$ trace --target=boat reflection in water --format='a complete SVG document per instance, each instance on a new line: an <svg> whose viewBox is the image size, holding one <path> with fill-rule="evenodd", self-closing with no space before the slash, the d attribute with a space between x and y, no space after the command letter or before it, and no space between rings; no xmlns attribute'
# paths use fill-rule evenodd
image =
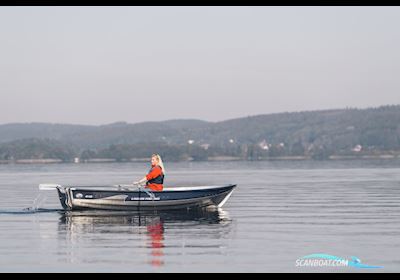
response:
<svg viewBox="0 0 400 280"><path fill-rule="evenodd" d="M171 242L169 246L176 249L181 246L172 243L177 241L185 243L185 234L188 234L187 239L197 239L192 233L188 233L187 229L201 232L201 238L208 240L214 240L226 236L226 225L230 224L228 213L220 208L215 209L201 209L186 211L164 211L160 212L148 211L133 212L129 211L91 210L79 211L69 211L61 212L59 227L59 233L65 232L72 249L70 257L75 257L73 262L89 262L84 250L89 250L93 247L105 246L106 248L117 249L119 256L109 256L111 262L116 259L131 260L138 260L146 255L146 263L154 267L164 266L164 251L166 239L170 236ZM205 230L209 225L218 225L217 228ZM101 262L108 262L104 258ZM119 249L122 243L124 248Z"/></svg>

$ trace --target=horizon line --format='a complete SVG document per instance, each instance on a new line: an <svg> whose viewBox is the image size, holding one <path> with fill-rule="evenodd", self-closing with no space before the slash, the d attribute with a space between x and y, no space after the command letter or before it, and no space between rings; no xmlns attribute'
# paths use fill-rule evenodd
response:
<svg viewBox="0 0 400 280"><path fill-rule="evenodd" d="M198 121L208 123L219 123L245 118L252 118L262 116L276 115L283 114L309 113L314 112L333 111L356 110L360 110L377 109L385 107L395 107L400 106L400 102L399 104L390 104L375 106L371 106L363 108L357 107L353 107L349 106L342 108L320 109L315 109L295 111L285 111L270 113L251 115L244 116L227 119L219 121L209 121L200 119L192 118L177 118L161 120L134 122L133 123L121 120L103 124L89 124L77 123L55 122L34 121L28 122L18 122L0 123L0 126L11 125L19 125L36 124L59 125L84 126L89 126L94 127L115 125L120 124L129 125L133 125L151 123L158 123L176 121Z"/></svg>

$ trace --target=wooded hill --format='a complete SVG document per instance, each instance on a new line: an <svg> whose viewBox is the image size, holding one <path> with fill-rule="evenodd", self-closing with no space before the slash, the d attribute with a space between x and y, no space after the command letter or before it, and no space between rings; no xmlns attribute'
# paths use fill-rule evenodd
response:
<svg viewBox="0 0 400 280"><path fill-rule="evenodd" d="M85 159L98 158L112 158L118 160L146 157L156 152L171 160L182 160L190 158L197 160L205 160L212 157L227 156L245 159L259 159L279 157L298 157L327 158L333 155L357 155L400 154L400 104L375 108L361 109L349 108L345 109L279 113L246 117L218 122L207 122L199 120L173 120L158 122L147 122L132 124L122 122L107 125L97 126L37 123L13 124L0 125L0 160L6 160L22 158L58 158L68 162L76 156Z"/></svg>

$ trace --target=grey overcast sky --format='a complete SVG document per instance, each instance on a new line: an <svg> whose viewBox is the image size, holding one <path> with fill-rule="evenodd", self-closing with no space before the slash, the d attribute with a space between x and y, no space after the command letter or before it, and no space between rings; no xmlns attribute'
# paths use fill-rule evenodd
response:
<svg viewBox="0 0 400 280"><path fill-rule="evenodd" d="M118 121L136 122L188 118L217 121L259 114L350 107L364 108L390 104L400 104L400 7L0 7L0 123L21 122L40 122L86 124L106 124Z"/></svg>

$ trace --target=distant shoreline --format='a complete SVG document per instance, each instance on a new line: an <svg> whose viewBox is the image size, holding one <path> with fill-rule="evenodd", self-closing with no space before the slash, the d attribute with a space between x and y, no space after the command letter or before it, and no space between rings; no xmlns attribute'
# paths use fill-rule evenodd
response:
<svg viewBox="0 0 400 280"><path fill-rule="evenodd" d="M90 127L86 126L39 123L13 124L0 125L0 163L14 163L29 164L33 163L84 162L88 163L111 162L137 162L148 161L151 154L158 153L167 161L250 161L266 160L271 161L282 160L295 161L311 159L323 160L372 159L397 158L400 154L400 105L388 105L375 108L363 109L348 108L344 109L268 114L231 119L215 123L198 120L176 120L131 124L121 122L108 125Z"/></svg>
<svg viewBox="0 0 400 280"><path fill-rule="evenodd" d="M312 157L302 156L294 156L272 157L268 158L248 159L247 160L242 158L236 157L225 156L211 157L207 160L195 161L198 162L215 162L250 161L310 161L308 160L317 161L325 161L348 160L359 160L382 159L400 159L400 155L386 154L380 155L359 155L361 156L341 155L343 156L335 155L329 156L328 158L322 159L313 159ZM130 160L118 161L115 159L96 159L82 160L77 162L71 161L63 161L60 159L29 159L7 160L0 160L0 164L6 165L7 164L18 164L22 165L35 164L81 164L104 163L116 163L139 162L146 162L150 159L146 158L135 158ZM194 162L193 158L188 160L172 161L175 162Z"/></svg>

